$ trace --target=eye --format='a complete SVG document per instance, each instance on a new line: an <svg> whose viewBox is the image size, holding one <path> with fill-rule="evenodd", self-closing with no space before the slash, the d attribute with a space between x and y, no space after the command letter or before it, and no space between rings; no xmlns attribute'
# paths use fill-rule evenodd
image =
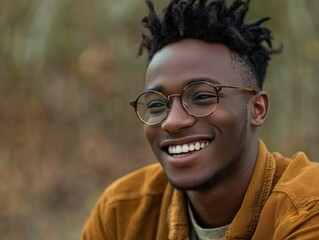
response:
<svg viewBox="0 0 319 240"><path fill-rule="evenodd" d="M193 104L204 105L209 105L217 102L217 96L215 92L212 92L206 91L204 92L198 92L193 95L191 100Z"/></svg>
<svg viewBox="0 0 319 240"><path fill-rule="evenodd" d="M166 111L166 103L163 101L157 100L153 100L155 101L151 101L147 103L147 112L150 114L154 114L161 113L165 111Z"/></svg>

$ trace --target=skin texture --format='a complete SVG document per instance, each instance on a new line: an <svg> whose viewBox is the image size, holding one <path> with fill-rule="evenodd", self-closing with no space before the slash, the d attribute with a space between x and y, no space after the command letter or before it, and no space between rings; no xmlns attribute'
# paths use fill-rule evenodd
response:
<svg viewBox="0 0 319 240"><path fill-rule="evenodd" d="M268 109L268 101L267 94L261 91L254 95L233 89L222 89L220 96L220 101L217 109L213 114L203 118L196 118L191 116L183 109L179 98L174 98L169 115L163 122L155 126L145 126L144 131L154 153L166 172L169 180L173 186L186 192L194 211L195 216L200 224L204 227L216 227L225 225L230 223L239 209L253 172L258 150L258 133L257 129L265 120ZM247 79L243 76L251 76L240 61L234 61L233 54L225 45L214 43L208 43L193 39L187 39L166 46L157 52L148 66L145 77L145 89L155 89L161 91L165 96L179 92L192 80L202 78L210 79L214 84L224 84L243 87L247 87ZM186 144L198 141L209 141L209 145L200 151L185 154L175 157L168 154L167 149L168 145Z"/></svg>

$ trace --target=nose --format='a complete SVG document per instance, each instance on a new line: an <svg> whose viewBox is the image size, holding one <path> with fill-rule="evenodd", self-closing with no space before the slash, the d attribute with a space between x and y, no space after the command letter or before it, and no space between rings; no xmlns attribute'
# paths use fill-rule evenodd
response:
<svg viewBox="0 0 319 240"><path fill-rule="evenodd" d="M167 116L162 123L161 126L162 129L168 132L175 133L179 131L184 128L190 127L194 125L196 121L196 118L187 113L187 112L182 105L178 98L173 98L172 101L170 110Z"/></svg>

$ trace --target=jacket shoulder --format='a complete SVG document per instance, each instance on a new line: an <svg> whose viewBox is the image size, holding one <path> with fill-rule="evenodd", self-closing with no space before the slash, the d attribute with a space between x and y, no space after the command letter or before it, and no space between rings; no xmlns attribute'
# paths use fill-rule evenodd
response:
<svg viewBox="0 0 319 240"><path fill-rule="evenodd" d="M279 165L282 165L282 173L278 182L275 186L261 213L253 239L319 239L319 190L318 186L319 178L319 163L310 162L304 153L299 152L290 159L282 157L279 153L274 155Z"/></svg>
<svg viewBox="0 0 319 240"><path fill-rule="evenodd" d="M155 239L154 236L157 231L157 223L161 215L161 208L164 194L171 189L165 174L160 164L152 164L131 173L117 180L107 187L103 194L99 198L92 212L83 229L82 236L82 240L95 239Z"/></svg>
<svg viewBox="0 0 319 240"><path fill-rule="evenodd" d="M117 201L123 199L129 200L130 199L139 198L148 195L156 195L163 194L168 184L167 177L160 164L156 163L142 168L132 172L122 177L115 181L109 186L108 186L103 194L102 198L106 197L108 202Z"/></svg>
<svg viewBox="0 0 319 240"><path fill-rule="evenodd" d="M319 178L319 163L309 161L305 154L303 152L299 152L293 156L289 164L283 173L278 183L275 187L273 192L282 193L286 194L294 204L297 208L301 207L311 202L315 201L319 201L319 190L318 186Z"/></svg>

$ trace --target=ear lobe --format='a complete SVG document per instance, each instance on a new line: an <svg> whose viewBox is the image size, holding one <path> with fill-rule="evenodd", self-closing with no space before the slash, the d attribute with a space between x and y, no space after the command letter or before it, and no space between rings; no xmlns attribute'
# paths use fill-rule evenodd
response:
<svg viewBox="0 0 319 240"><path fill-rule="evenodd" d="M252 125L258 127L262 125L265 121L268 114L268 95L266 92L260 91L251 99L251 111L252 109L251 121Z"/></svg>

